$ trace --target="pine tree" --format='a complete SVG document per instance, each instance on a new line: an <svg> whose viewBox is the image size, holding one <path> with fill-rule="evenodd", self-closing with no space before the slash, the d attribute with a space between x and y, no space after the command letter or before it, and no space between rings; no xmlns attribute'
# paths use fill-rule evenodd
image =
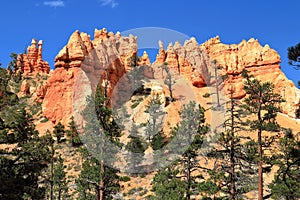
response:
<svg viewBox="0 0 300 200"><path fill-rule="evenodd" d="M6 108L6 112L2 113L2 119L0 120L1 130L0 143L6 145L15 144L12 150L0 150L0 183L1 181L0 190L0 199L43 199L45 195L45 188L39 184L42 172L50 161L49 149L46 136L39 137L38 133L35 129L32 116L27 112L24 106L20 105L15 106L10 108Z"/></svg>
<svg viewBox="0 0 300 200"><path fill-rule="evenodd" d="M64 161L61 156L62 155L59 155L53 169L53 188L54 196L57 198L54 198L59 200L63 199L66 199L68 196L68 183L66 179L66 172L64 171L65 167L65 166L63 162Z"/></svg>
<svg viewBox="0 0 300 200"><path fill-rule="evenodd" d="M187 105L184 105L183 109L180 112L181 122L173 129L172 133L171 144L173 153L178 153L184 148L184 153L171 165L164 169L159 171L159 173L155 176L153 184L154 191L157 196L163 193L163 192L168 193L167 189L171 187L172 184L177 183L182 185L180 190L185 194L179 198L184 199L190 200L193 195L198 195L198 183L199 179L203 179L201 175L196 175L195 172L200 169L198 157L205 135L207 131L207 126L205 125L204 110L199 104L197 107L195 102L191 102ZM165 175L164 171L170 170L171 177ZM160 186L161 182L165 182L164 188ZM162 189L166 189L165 191Z"/></svg>
<svg viewBox="0 0 300 200"><path fill-rule="evenodd" d="M149 115L149 119L146 125L146 127L145 131L148 142L151 143L152 140L155 135L159 134L161 130L159 129L162 129L165 112L162 110L164 105L163 106L160 98L157 94L156 96L152 97L146 107L145 113L148 113Z"/></svg>
<svg viewBox="0 0 300 200"><path fill-rule="evenodd" d="M214 163L214 167L211 169L206 169L209 175L208 179L200 184L200 188L201 192L209 196L218 194L225 198L236 199L242 198L242 195L254 188L250 186L253 179L252 174L256 173L253 166L254 162L251 158L254 156L252 151L247 151L253 142L250 138L241 135L239 131L245 131L245 124L242 120L245 115L239 104L239 101L233 98L231 93L231 97L227 107L224 124L225 130L224 132L220 133L219 137L215 144L215 146L208 155L208 159L213 159Z"/></svg>
<svg viewBox="0 0 300 200"><path fill-rule="evenodd" d="M88 98L88 104L83 112L87 123L83 137L85 139L84 143L88 147L87 149L83 147L83 156L84 160L81 173L79 177L76 181L78 187L77 189L79 193L80 199L87 199L96 198L97 200L110 199L120 190L119 177L117 174L118 170L113 168L114 159L117 152L113 147L119 145L118 139L120 136L120 130L112 115L112 111L108 106L108 99L104 91L105 89L98 87L94 97ZM88 150L92 150L98 154L92 154ZM95 116L91 114L95 112Z"/></svg>
<svg viewBox="0 0 300 200"><path fill-rule="evenodd" d="M255 116L256 119L249 121L250 130L257 131L257 146L258 156L257 160L258 170L258 199L263 200L263 192L264 188L263 179L263 173L268 168L264 168L265 160L268 158L264 156L264 149L269 148L274 140L274 137L264 137L263 134L264 131L279 131L279 126L276 120L277 112L280 112L279 103L283 102L283 100L279 94L274 93L274 86L272 83L268 82L263 83L259 81L252 76L248 75L247 71L243 71L242 75L246 78L246 82L244 84L244 89L247 95L244 101L245 102L244 106L244 110Z"/></svg>
<svg viewBox="0 0 300 200"><path fill-rule="evenodd" d="M164 66L163 64L163 68L162 71L163 69L166 73L166 77L164 81L164 82L168 87L170 94L171 102L173 102L175 100L173 96L173 89L172 87L175 83L174 77L171 76L173 76L171 71L167 65L167 64L166 62Z"/></svg>
<svg viewBox="0 0 300 200"><path fill-rule="evenodd" d="M57 139L57 143L61 143L62 140L60 140L64 137L65 133L65 127L60 121L58 124L54 126L54 128L53 132Z"/></svg>
<svg viewBox="0 0 300 200"><path fill-rule="evenodd" d="M12 59L8 65L8 67L6 67L12 69L15 74L18 70L17 61L17 56L19 56L15 53L13 51L10 55L11 60Z"/></svg>
<svg viewBox="0 0 300 200"><path fill-rule="evenodd" d="M297 44L297 45L289 47L288 50L288 61L289 59L288 63L293 66L297 69L299 69L300 67L300 43Z"/></svg>
<svg viewBox="0 0 300 200"><path fill-rule="evenodd" d="M149 199L154 200L162 200L160 199L169 200L184 200L186 199L186 195L187 185L185 181L180 178L180 170L177 162L174 162L168 166L159 170L157 174L155 176L153 180L153 186L152 191L154 191L155 195L156 196L150 196Z"/></svg>
<svg viewBox="0 0 300 200"><path fill-rule="evenodd" d="M299 133L296 135L293 134L291 129L284 129L284 136L279 139L278 143L279 151L273 156L274 164L278 166L279 168L275 175L273 182L268 186L271 190L271 197L275 199L280 199L295 200L300 198L300 146Z"/></svg>
<svg viewBox="0 0 300 200"><path fill-rule="evenodd" d="M129 152L129 156L125 158L127 158L127 165L128 171L131 175L135 176L140 173L143 167L141 164L144 158L143 158L145 150L147 149L147 144L143 140L139 138L138 133L138 126L133 123L131 129L129 139L130 137L130 141L127 143L126 148Z"/></svg>
<svg viewBox="0 0 300 200"><path fill-rule="evenodd" d="M70 141L73 147L78 147L84 144L82 142L81 140L78 132L76 126L74 119L74 118L72 115L71 121L69 123L68 129L69 128L66 132L69 137L70 137Z"/></svg>

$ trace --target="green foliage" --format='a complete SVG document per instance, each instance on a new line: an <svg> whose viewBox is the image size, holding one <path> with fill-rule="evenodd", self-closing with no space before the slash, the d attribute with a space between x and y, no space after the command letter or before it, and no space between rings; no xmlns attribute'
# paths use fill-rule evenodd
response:
<svg viewBox="0 0 300 200"><path fill-rule="evenodd" d="M78 132L76 126L73 115L69 124L69 130L66 131L67 135L70 137L70 141L73 147L78 147L84 144L82 143Z"/></svg>
<svg viewBox="0 0 300 200"><path fill-rule="evenodd" d="M275 175L273 182L268 186L271 190L272 197L275 199L291 199L291 200L300 198L300 156L300 146L299 135L294 135L291 129L284 129L284 137L280 138L278 142L279 152L273 156L273 160L274 164L278 166L279 168Z"/></svg>
<svg viewBox="0 0 300 200"><path fill-rule="evenodd" d="M87 157L85 161L83 162L82 166L82 170L79 177L76 181L77 186L77 190L79 193L79 199L85 200L88 199L95 199L99 194L100 190L103 190L105 200L106 199L113 199L113 197L120 189L119 181L119 177L117 174L118 171L112 168L104 165L102 170L101 168L101 164L99 160L92 157ZM101 180L104 184L103 188L101 188Z"/></svg>
<svg viewBox="0 0 300 200"><path fill-rule="evenodd" d="M163 110L163 106L160 99L158 95L156 95L150 100L148 105L146 107L145 113L148 113L150 116L146 126L146 136L149 142L151 142L153 137L153 136L157 135L162 127L165 113Z"/></svg>
<svg viewBox="0 0 300 200"><path fill-rule="evenodd" d="M242 198L244 194L254 189L252 184L248 184L255 178L252 174L257 173L254 166L255 156L257 152L255 147L253 152L250 145L248 149L248 144L252 144L255 142L248 137L238 135L239 132L245 130L245 124L242 119L245 115L239 105L238 101L231 97L230 101L227 103L227 107L224 124L225 132L220 133L215 146L207 156L210 159L215 163L213 169L206 169L210 177L200 184L201 192L207 197L214 195L225 197L233 199L238 198Z"/></svg>
<svg viewBox="0 0 300 200"><path fill-rule="evenodd" d="M13 51L10 55L11 60L12 59L8 65L8 67L6 68L13 70L14 73L16 73L18 69L17 64L17 56L19 56L15 53Z"/></svg>
<svg viewBox="0 0 300 200"><path fill-rule="evenodd" d="M176 83L173 76L171 71L167 65L163 65L163 67L162 71L163 69L166 73L166 77L164 81L164 82L168 87L170 94L171 101L172 103L175 99L173 97L173 90L172 86Z"/></svg>
<svg viewBox="0 0 300 200"><path fill-rule="evenodd" d="M206 98L210 97L210 93L206 93L202 96L205 98Z"/></svg>
<svg viewBox="0 0 300 200"><path fill-rule="evenodd" d="M112 111L108 106L108 100L103 90L99 87L98 87L94 96L88 97L88 104L83 112L87 124L84 128L85 134L84 133L85 140L85 144L88 148L82 147L80 151L81 151L84 162L82 164L82 170L79 177L76 181L77 189L76 189L79 195L79 199L100 199L100 196L103 195L101 198L108 199L113 199L113 197L120 189L118 171L108 165L109 159L113 164L116 151L113 149L112 144L119 145L120 129L117 124L112 115ZM91 155L88 149L96 149L97 155L95 154ZM95 112L96 116L90 114ZM106 163L103 162L105 158ZM97 156L96 158L92 156Z"/></svg>
<svg viewBox="0 0 300 200"><path fill-rule="evenodd" d="M68 183L66 179L66 172L64 171L65 167L64 163L63 165L63 160L60 154L59 156L53 170L53 177L52 182L53 180L53 185L54 195L55 199L62 200L60 199L65 199L69 196L68 193L68 187L67 185Z"/></svg>
<svg viewBox="0 0 300 200"><path fill-rule="evenodd" d="M7 72L5 69L1 68L0 69L0 111L6 107L7 106L12 106L18 103L19 99L18 99L17 95L11 92L9 87L9 83L11 80L11 75L7 74Z"/></svg>
<svg viewBox="0 0 300 200"><path fill-rule="evenodd" d="M58 124L54 126L54 128L53 132L57 139L57 143L61 143L63 136L64 138L65 132L65 127L60 121Z"/></svg>
<svg viewBox="0 0 300 200"><path fill-rule="evenodd" d="M246 82L244 84L244 89L247 95L244 101L244 110L249 113L254 115L255 119L246 121L249 125L251 130L257 131L257 148L258 156L257 154L258 170L258 199L263 199L263 173L269 171L272 166L265 166L266 164L270 164L268 157L264 155L264 150L270 147L275 140L277 136L273 136L269 137L263 135L263 131L267 131L278 132L280 129L280 127L276 120L277 113L280 112L279 104L284 101L279 94L274 93L274 86L272 83L268 82L263 83L249 75L245 70L241 74L246 78Z"/></svg>
<svg viewBox="0 0 300 200"><path fill-rule="evenodd" d="M289 47L288 50L288 61L289 59L288 63L293 66L297 68L297 70L300 66L300 43L297 44L297 45Z"/></svg>
<svg viewBox="0 0 300 200"><path fill-rule="evenodd" d="M120 181L125 182L127 182L131 180L132 179L128 176L122 176L121 178L120 176Z"/></svg>
<svg viewBox="0 0 300 200"><path fill-rule="evenodd" d="M159 171L155 176L153 180L153 186L152 190L154 191L155 195L155 196L150 197L150 199L157 200L162 200L160 199L169 200L184 200L186 199L187 183L186 181L180 179L180 170L178 166L177 167L178 163L174 162L176 163L173 163L169 166L160 170Z"/></svg>
<svg viewBox="0 0 300 200"><path fill-rule="evenodd" d="M136 176L142 169L141 163L143 159L144 153L148 146L146 142L141 139L140 138L138 135L138 129L139 127L134 124L136 123L132 123L132 125L129 138L130 138L130 141L127 143L126 148L129 152L128 156L126 158L128 172L134 176Z"/></svg>
<svg viewBox="0 0 300 200"><path fill-rule="evenodd" d="M175 152L180 149L184 149L184 153L179 157L177 161L165 168L160 170L155 177L152 184L155 197L150 197L150 199L191 199L195 195L199 195L199 190L198 183L203 177L199 175L192 174L201 167L199 165L198 155L208 127L205 125L204 108L199 105L197 106L195 102L191 102L187 106L185 104L180 112L181 121L172 131L172 139L171 137L172 144L169 144L171 148Z"/></svg>
<svg viewBox="0 0 300 200"><path fill-rule="evenodd" d="M166 137L163 131L159 131L158 133L154 135L151 141L151 146L154 151L157 150L162 149L167 143L168 142Z"/></svg>
<svg viewBox="0 0 300 200"><path fill-rule="evenodd" d="M135 99L137 100L132 100L133 105L132 103L131 107L132 109L136 108L143 100L142 96L141 98Z"/></svg>
<svg viewBox="0 0 300 200"><path fill-rule="evenodd" d="M0 122L1 129L0 134L0 144L13 144L15 145L12 150L0 150L0 183L1 181L0 190L0 199L23 199L24 197L32 199L43 199L45 195L45 188L38 184L43 170L47 167L47 164L50 160L48 138L45 136L39 137L34 125L32 117L23 106L17 105L7 109L5 113L3 113Z"/></svg>

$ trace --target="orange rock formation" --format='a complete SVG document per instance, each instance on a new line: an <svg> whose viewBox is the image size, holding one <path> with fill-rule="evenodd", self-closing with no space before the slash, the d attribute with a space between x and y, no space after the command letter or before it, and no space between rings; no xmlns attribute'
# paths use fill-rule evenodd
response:
<svg viewBox="0 0 300 200"><path fill-rule="evenodd" d="M149 58L146 52L142 55L139 65L149 65L155 70L165 64L179 75L183 76L192 83L195 88L204 87L215 82L211 79L213 66L211 60L216 60L218 65L223 66L219 71L220 74L228 74L229 78L221 85L228 94L232 84L235 98L242 98L246 95L243 89L243 80L241 73L245 68L257 78L263 81L272 81L275 86L275 91L281 94L287 101L282 104L283 112L294 117L296 108L299 104L300 92L290 80L288 80L280 69L280 58L277 52L266 45L262 47L257 40L251 39L248 41L243 41L239 44L227 45L221 43L219 37L215 37L200 45L197 42L195 38L191 38L182 45L177 42L170 44L165 51L163 42L159 42L159 51L155 62L151 65ZM90 85L82 86L88 78L89 82L96 84L99 80L103 86L107 79L108 87L108 95L110 95L118 81L127 71L131 69L130 62L130 58L137 53L137 38L133 36L125 37L121 36L119 32L115 34L104 29L100 30L95 30L93 41L88 34L75 31L71 36L66 46L60 51L55 59L55 69L52 76L48 79L47 92L44 88L39 91L46 94L43 101L43 114L55 123L61 121L66 124L72 115L73 111L73 102L80 98L81 94L91 90ZM148 74L152 74L148 67Z"/></svg>
<svg viewBox="0 0 300 200"><path fill-rule="evenodd" d="M31 75L43 73L48 74L50 70L50 67L48 63L42 59L42 48L43 42L44 41L40 40L37 45L37 40L33 39L32 40L31 47L30 45L27 49L27 53L21 54L18 55L17 60L17 67L22 71L20 72L26 75Z"/></svg>

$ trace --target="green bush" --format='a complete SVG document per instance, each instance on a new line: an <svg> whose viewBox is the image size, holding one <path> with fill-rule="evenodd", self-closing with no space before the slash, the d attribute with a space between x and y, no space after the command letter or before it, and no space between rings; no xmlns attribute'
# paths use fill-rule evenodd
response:
<svg viewBox="0 0 300 200"><path fill-rule="evenodd" d="M124 176L119 179L123 182L127 182L131 180L131 178L127 176Z"/></svg>
<svg viewBox="0 0 300 200"><path fill-rule="evenodd" d="M206 93L202 96L205 98L206 98L210 97L210 94L208 93Z"/></svg>

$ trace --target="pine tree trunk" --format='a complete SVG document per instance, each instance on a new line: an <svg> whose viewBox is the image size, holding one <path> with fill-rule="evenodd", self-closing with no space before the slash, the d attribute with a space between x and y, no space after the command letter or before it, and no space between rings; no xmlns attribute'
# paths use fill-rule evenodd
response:
<svg viewBox="0 0 300 200"><path fill-rule="evenodd" d="M190 200L191 198L191 191L190 193L191 189L191 171L190 173L191 169L191 165L190 163L191 159L189 155L188 157L187 168L187 183L188 181L187 190L187 196L186 194L187 200Z"/></svg>
<svg viewBox="0 0 300 200"><path fill-rule="evenodd" d="M58 196L58 200L61 200L61 189L59 189ZM61 187L61 186L60 185L60 187Z"/></svg>
<svg viewBox="0 0 300 200"><path fill-rule="evenodd" d="M51 176L50 184L50 200L51 200L55 199L53 197L53 178L54 174L53 169L54 171L53 167L54 169L54 148L52 143L51 148L51 155L52 153L51 157L50 172L50 178Z"/></svg>
<svg viewBox="0 0 300 200"><path fill-rule="evenodd" d="M262 144L262 131L261 126L260 126L258 130L258 156L259 154L258 163L258 200L263 200L263 169L262 165L263 163L262 159L263 155ZM263 123L263 120L261 116L261 104L259 104L258 115L258 120L261 125ZM262 102L261 101L259 98L258 102ZM260 94L260 98L262 96L262 94Z"/></svg>
<svg viewBox="0 0 300 200"><path fill-rule="evenodd" d="M100 189L96 184L95 186L96 200L100 200Z"/></svg>
<svg viewBox="0 0 300 200"><path fill-rule="evenodd" d="M235 199L235 164L234 153L235 155L234 136L235 131L234 128L234 103L232 95L233 95L231 92L231 111L230 109L231 115L231 137L232 135L230 146L230 172L231 170L230 179L230 199L233 200Z"/></svg>
<svg viewBox="0 0 300 200"><path fill-rule="evenodd" d="M101 175L100 175L99 190L99 200L103 200L105 199L104 194L104 182L103 178L104 170L104 164L103 160L101 160L100 165L100 171Z"/></svg>
<svg viewBox="0 0 300 200"><path fill-rule="evenodd" d="M234 150L233 143L231 143L231 153L230 157L231 167L230 165L231 169L230 180L231 185L230 194L230 199L233 200L235 199L235 165L234 154Z"/></svg>
<svg viewBox="0 0 300 200"><path fill-rule="evenodd" d="M263 153L262 146L262 132L260 129L258 132L258 152L259 156L258 165L258 200L263 200L263 168L262 163L263 165L262 157Z"/></svg>

